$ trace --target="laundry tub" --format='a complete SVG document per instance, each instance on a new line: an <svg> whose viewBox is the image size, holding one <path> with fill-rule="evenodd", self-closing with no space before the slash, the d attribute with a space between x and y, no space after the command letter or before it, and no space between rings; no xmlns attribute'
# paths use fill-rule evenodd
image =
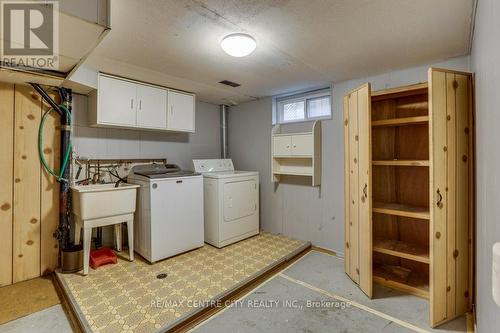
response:
<svg viewBox="0 0 500 333"><path fill-rule="evenodd" d="M73 203L73 212L75 215L75 242L79 243L82 227L84 232L83 237L83 273L88 275L89 267L89 261L92 233L92 228L114 225L116 245L117 250L121 252L121 223L127 223L129 252L129 258L132 262L134 258L133 221L136 208L136 198L138 185L122 183L117 187L113 184L102 184L77 186L71 187Z"/></svg>

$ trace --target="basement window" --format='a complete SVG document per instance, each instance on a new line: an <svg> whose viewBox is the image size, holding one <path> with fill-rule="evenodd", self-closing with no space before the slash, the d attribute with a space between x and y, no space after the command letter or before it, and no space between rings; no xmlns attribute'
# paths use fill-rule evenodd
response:
<svg viewBox="0 0 500 333"><path fill-rule="evenodd" d="M315 90L292 95L288 95L275 98L275 117L276 122L281 124L286 123L300 122L331 118L331 91L330 87L325 89Z"/></svg>

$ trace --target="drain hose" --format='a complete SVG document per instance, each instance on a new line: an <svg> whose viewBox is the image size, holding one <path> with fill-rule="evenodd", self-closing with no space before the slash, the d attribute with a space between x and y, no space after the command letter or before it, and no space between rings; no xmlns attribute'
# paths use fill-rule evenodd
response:
<svg viewBox="0 0 500 333"><path fill-rule="evenodd" d="M43 128L47 117L52 111L56 111L52 108L43 114L39 127L38 136L38 145L39 157L42 164L45 170L50 174L55 177L59 182L64 181L68 181L67 179L61 178L67 166L68 162L71 152L71 141L69 141L63 161L59 174L57 174L55 170L51 169L45 159L43 151ZM63 105L58 106L68 114L68 119L71 119L71 115L68 109Z"/></svg>

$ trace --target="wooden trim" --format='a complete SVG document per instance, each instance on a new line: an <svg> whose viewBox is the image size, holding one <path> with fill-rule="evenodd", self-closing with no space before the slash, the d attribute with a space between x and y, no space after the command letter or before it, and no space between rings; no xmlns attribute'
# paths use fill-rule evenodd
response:
<svg viewBox="0 0 500 333"><path fill-rule="evenodd" d="M67 317L73 332L77 333L81 333L85 332L85 330L78 319L78 318L75 314L67 295L64 291L64 289L59 280L55 275L57 273L52 273L52 279L57 293L61 301L61 305Z"/></svg>
<svg viewBox="0 0 500 333"><path fill-rule="evenodd" d="M287 268L302 258L308 253L311 252L311 247L309 247L300 252L293 257L287 260L275 267L245 284L219 300L222 305L221 307L211 306L206 308L189 318L168 330L167 332L186 332L213 316L224 309L233 301L241 298L264 282L280 273Z"/></svg>
<svg viewBox="0 0 500 333"><path fill-rule="evenodd" d="M341 259L343 258L339 257L335 251L321 247L316 246L312 245L314 246L311 246L311 251L314 251L326 254L332 256L336 257L337 258Z"/></svg>

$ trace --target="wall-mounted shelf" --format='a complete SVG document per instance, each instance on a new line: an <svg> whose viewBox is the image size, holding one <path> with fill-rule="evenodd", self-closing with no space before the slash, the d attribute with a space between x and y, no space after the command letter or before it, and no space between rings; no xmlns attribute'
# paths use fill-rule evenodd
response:
<svg viewBox="0 0 500 333"><path fill-rule="evenodd" d="M280 182L282 175L310 177L312 186L319 186L321 183L321 121L314 121L316 122L304 124L304 126L310 126L310 131L295 131L285 132L283 125L278 125L274 126L272 134L272 166L273 182Z"/></svg>

